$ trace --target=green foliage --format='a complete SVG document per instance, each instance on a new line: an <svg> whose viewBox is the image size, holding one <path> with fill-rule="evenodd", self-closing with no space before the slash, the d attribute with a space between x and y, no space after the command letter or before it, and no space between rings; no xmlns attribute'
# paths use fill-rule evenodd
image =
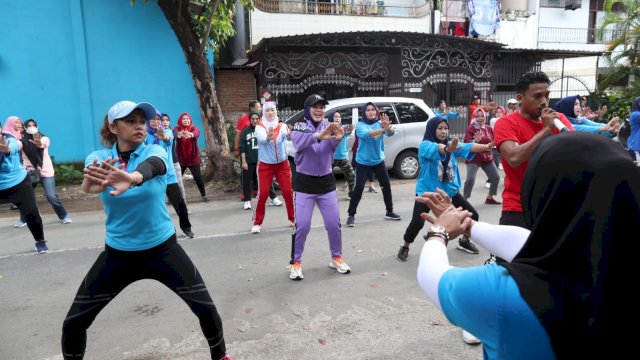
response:
<svg viewBox="0 0 640 360"><path fill-rule="evenodd" d="M229 147L229 149L232 153L235 140L235 128L233 125L227 124L226 130L228 141Z"/></svg>
<svg viewBox="0 0 640 360"><path fill-rule="evenodd" d="M80 184L83 179L83 172L78 169L81 168L81 164L74 164L71 163L67 164L59 164L54 166L55 178L57 184Z"/></svg>
<svg viewBox="0 0 640 360"><path fill-rule="evenodd" d="M606 0L604 6L606 13L603 23L598 32L598 36L602 39L605 29L614 29L619 31L619 36L612 39L607 46L607 52L603 55L609 66L609 70L599 85L599 89L605 89L622 80L628 79L629 83L629 88L637 94L640 86L640 1L636 0ZM624 11L618 12L613 12L612 8L615 3L620 3ZM621 94L627 99L633 100L634 96L630 95L625 91Z"/></svg>
<svg viewBox="0 0 640 360"><path fill-rule="evenodd" d="M238 1L246 10L253 10L253 0L202 0L197 2L198 8L204 10L198 14L193 14L192 18L194 27L199 37L202 38L207 32L208 27L210 26L207 42L207 48L217 53L218 48L225 43L227 39L235 35L234 24L233 19L235 15L235 5ZM136 0L130 0L132 5L136 3ZM143 0L146 4L149 0ZM184 2L190 0L180 0Z"/></svg>
<svg viewBox="0 0 640 360"><path fill-rule="evenodd" d="M607 89L603 92L603 96L608 105L608 111L606 115L607 119L609 119L615 116L619 116L622 122L623 121L628 118L633 100L635 97L626 89Z"/></svg>

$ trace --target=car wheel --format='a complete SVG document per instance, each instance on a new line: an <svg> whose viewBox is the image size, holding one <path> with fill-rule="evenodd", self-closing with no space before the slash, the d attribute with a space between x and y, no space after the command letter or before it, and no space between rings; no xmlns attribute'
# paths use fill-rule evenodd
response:
<svg viewBox="0 0 640 360"><path fill-rule="evenodd" d="M412 150L408 150L400 154L396 159L394 166L394 170L396 177L403 179L412 179L417 177L419 173L419 165L417 152Z"/></svg>

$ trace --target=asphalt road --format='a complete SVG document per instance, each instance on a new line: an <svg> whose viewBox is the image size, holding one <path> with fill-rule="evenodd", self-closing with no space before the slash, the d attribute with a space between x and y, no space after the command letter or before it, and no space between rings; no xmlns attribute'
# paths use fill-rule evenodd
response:
<svg viewBox="0 0 640 360"><path fill-rule="evenodd" d="M251 212L242 210L242 203L235 199L190 204L195 239L178 238L202 274L222 317L228 352L239 359L482 359L481 347L463 344L461 330L451 325L418 288L415 274L423 241L419 236L406 263L398 262L396 255L411 214L415 181L391 179L395 211L404 217L401 221L384 220L385 211L381 193L365 193L358 209L355 228L343 228L343 257L353 270L350 275L342 275L329 268L330 253L320 214L316 210L304 257L304 281L289 281L287 269L291 239L284 207L268 207L262 234L250 235ZM14 218L0 218L0 359L62 359L60 345L62 322L81 281L103 247L104 215L102 211L74 212L72 225L61 225L53 214L43 215L50 253L37 256L33 250L33 239L26 228L13 229ZM196 318L178 297L158 283L145 280L130 285L103 310L89 330L86 359L209 359L208 350ZM484 173L479 171L471 202L479 212L481 220L497 223L501 206L485 205ZM450 260L457 266L481 265L488 256L486 251L473 255L457 250L453 240L449 246ZM346 192L340 191L340 203L343 225L346 220ZM170 209L175 225L178 219Z"/></svg>

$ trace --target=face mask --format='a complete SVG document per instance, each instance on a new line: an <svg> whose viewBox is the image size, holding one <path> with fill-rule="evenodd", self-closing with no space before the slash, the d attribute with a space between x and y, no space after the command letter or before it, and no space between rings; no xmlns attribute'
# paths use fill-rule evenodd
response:
<svg viewBox="0 0 640 360"><path fill-rule="evenodd" d="M38 132L38 128L36 127L29 127L25 129L25 131L27 134L31 134L32 135Z"/></svg>

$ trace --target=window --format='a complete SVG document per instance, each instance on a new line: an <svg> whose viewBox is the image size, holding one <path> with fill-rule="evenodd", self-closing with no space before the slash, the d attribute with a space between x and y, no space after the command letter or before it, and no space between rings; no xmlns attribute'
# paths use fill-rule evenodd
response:
<svg viewBox="0 0 640 360"><path fill-rule="evenodd" d="M343 125L352 124L353 110L353 106L348 105L350 106L346 106L338 107L338 108L326 111L327 116L336 112L340 113L341 117L341 124ZM328 122L333 120L328 118Z"/></svg>
<svg viewBox="0 0 640 360"><path fill-rule="evenodd" d="M390 120L392 124L398 124L398 120L397 120L395 112L391 104L389 103L381 103L375 105L378 107L381 114L384 113L388 115Z"/></svg>
<svg viewBox="0 0 640 360"><path fill-rule="evenodd" d="M417 122L423 122L428 119L428 115L418 106L414 104L410 103L394 103L395 107L398 114L400 124L410 123Z"/></svg>
<svg viewBox="0 0 640 360"><path fill-rule="evenodd" d="M581 4L582 0L540 0L540 7L563 8L566 10L573 10L581 8Z"/></svg>
<svg viewBox="0 0 640 360"><path fill-rule="evenodd" d="M391 104L389 103L373 103L378 107L380 114L384 113L388 115L391 123L394 124L398 124L398 123L395 112ZM358 104L358 115L361 119L364 114L362 113L364 104Z"/></svg>

